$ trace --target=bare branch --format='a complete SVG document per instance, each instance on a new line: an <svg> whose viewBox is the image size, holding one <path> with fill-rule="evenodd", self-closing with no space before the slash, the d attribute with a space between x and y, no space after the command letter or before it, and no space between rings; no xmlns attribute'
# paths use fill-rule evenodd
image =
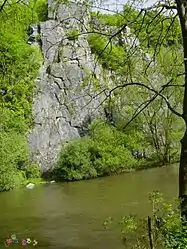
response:
<svg viewBox="0 0 187 249"><path fill-rule="evenodd" d="M5 5L8 1L9 0L4 0L3 4L0 6L0 13L2 11Z"/></svg>
<svg viewBox="0 0 187 249"><path fill-rule="evenodd" d="M152 97L148 103L137 113L135 114L137 115L135 115L131 118L129 122L127 122L127 124L122 128L125 129L135 118L147 108L159 95L159 94L163 93L162 92L165 88L166 87L162 87L162 89ZM166 85L166 86L171 85L169 84L173 82L173 79L171 79ZM181 116L182 118L182 115Z"/></svg>
<svg viewBox="0 0 187 249"><path fill-rule="evenodd" d="M180 117L182 117L182 114L179 113L173 109L166 97L159 92L142 83L134 82L132 83L128 83L121 85L119 85L115 87L111 90L110 90L109 94L110 94L114 91L119 88L123 88L129 86L140 86L145 88L148 89L148 90L153 92L157 94L155 95L157 95L164 99L169 109L176 115Z"/></svg>
<svg viewBox="0 0 187 249"><path fill-rule="evenodd" d="M177 6L175 5L170 5L159 3L157 3L149 7L143 8L141 9L145 11L146 10L152 10L156 9L161 8L169 10L176 10L177 8Z"/></svg>
<svg viewBox="0 0 187 249"><path fill-rule="evenodd" d="M174 5L170 5L162 4L158 4L160 5L156 7L161 7L167 9L168 10L172 10L170 9L175 10L178 8Z"/></svg>

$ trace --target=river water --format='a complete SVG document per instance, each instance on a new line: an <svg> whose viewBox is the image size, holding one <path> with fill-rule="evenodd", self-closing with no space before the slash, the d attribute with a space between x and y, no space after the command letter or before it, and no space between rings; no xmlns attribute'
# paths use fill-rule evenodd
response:
<svg viewBox="0 0 187 249"><path fill-rule="evenodd" d="M140 216L147 216L151 209L148 200L149 193L155 190L161 191L167 199L177 196L178 192L178 165L170 166L128 173L116 176L107 177L91 180L68 183L54 184L45 184L36 186L33 190L22 189L4 193L0 193L0 248L4 248L3 244L6 238L15 233L19 240L26 238L35 238L38 242L37 249L120 249L125 248L120 239L120 228L118 223L124 215L132 214L136 214ZM114 224L111 229L106 231L103 226L103 222L108 216L112 216L114 220ZM23 246L19 245L10 245L10 248L20 248ZM33 246L29 245L25 248L33 248Z"/></svg>

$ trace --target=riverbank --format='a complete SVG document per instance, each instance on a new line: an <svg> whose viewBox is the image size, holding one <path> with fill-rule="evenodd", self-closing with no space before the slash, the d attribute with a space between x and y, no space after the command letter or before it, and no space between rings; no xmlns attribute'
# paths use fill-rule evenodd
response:
<svg viewBox="0 0 187 249"><path fill-rule="evenodd" d="M72 181L88 179L117 174L124 172L129 172L149 168L161 166L166 160L174 162L178 160L179 156L177 153L175 157L170 154L165 155L162 151L159 152L154 149L152 145L147 143L140 133L132 131L127 133L123 132L101 120L96 121L91 124L89 128L89 135L70 141L62 146L55 168L52 173L52 177L58 181Z"/></svg>
<svg viewBox="0 0 187 249"><path fill-rule="evenodd" d="M106 173L101 175L98 175L94 177L93 176L89 178L89 177L78 179L59 179L58 170L56 172L56 169L51 172L48 172L44 174L40 177L32 177L26 178L23 171L20 171L15 177L15 183L13 188L6 190L9 191L15 189L21 189L26 188L27 185L30 184L30 183L35 185L48 184L56 182L69 182L82 181L108 177L117 175L128 174L133 172L147 170L155 168L162 168L170 166L175 164L179 162L174 162L176 163L168 164L164 165L156 163L148 164L143 164L138 167L130 168L123 168L120 170L113 172Z"/></svg>
<svg viewBox="0 0 187 249"><path fill-rule="evenodd" d="M44 179L49 182L50 181L54 180L57 182L69 182L82 181L94 179L100 178L113 176L117 175L128 174L133 172L147 170L157 168L163 168L171 166L176 164L180 162L172 162L172 164L168 164L162 165L164 164L159 164L153 163L155 164L146 164L139 166L141 167L131 168L125 168L119 171L107 173L103 174L104 175L99 175L94 177L78 179L66 179L66 180L61 178L60 180L58 176L58 171L54 173L54 171L50 172L49 172L43 176L43 180Z"/></svg>

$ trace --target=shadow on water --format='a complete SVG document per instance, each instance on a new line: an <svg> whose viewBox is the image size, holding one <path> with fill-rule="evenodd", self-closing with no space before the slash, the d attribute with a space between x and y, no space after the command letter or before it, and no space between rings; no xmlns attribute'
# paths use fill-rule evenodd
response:
<svg viewBox="0 0 187 249"><path fill-rule="evenodd" d="M172 166L139 171L110 177L106 177L87 181L36 186L33 190L28 190L24 189L0 194L0 248L4 248L3 241L14 232L19 239L27 238L36 239L38 242L37 248L40 249L46 248L51 249L111 249L124 248L120 239L120 231L119 222L122 216L132 213L142 216L146 216L150 213L151 209L148 199L148 194L154 190L161 191L168 199L176 196L178 192L178 167L175 165ZM103 226L103 222L108 216L112 216L114 220L113 227L106 231Z"/></svg>

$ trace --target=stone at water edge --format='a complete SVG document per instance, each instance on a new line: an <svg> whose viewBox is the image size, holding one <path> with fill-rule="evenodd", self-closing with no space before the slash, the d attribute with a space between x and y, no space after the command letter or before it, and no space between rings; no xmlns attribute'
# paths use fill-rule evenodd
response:
<svg viewBox="0 0 187 249"><path fill-rule="evenodd" d="M26 185L26 188L29 189L33 189L35 186L35 184L31 183L30 183Z"/></svg>
<svg viewBox="0 0 187 249"><path fill-rule="evenodd" d="M51 181L49 182L51 183L55 183L57 182L53 180Z"/></svg>

